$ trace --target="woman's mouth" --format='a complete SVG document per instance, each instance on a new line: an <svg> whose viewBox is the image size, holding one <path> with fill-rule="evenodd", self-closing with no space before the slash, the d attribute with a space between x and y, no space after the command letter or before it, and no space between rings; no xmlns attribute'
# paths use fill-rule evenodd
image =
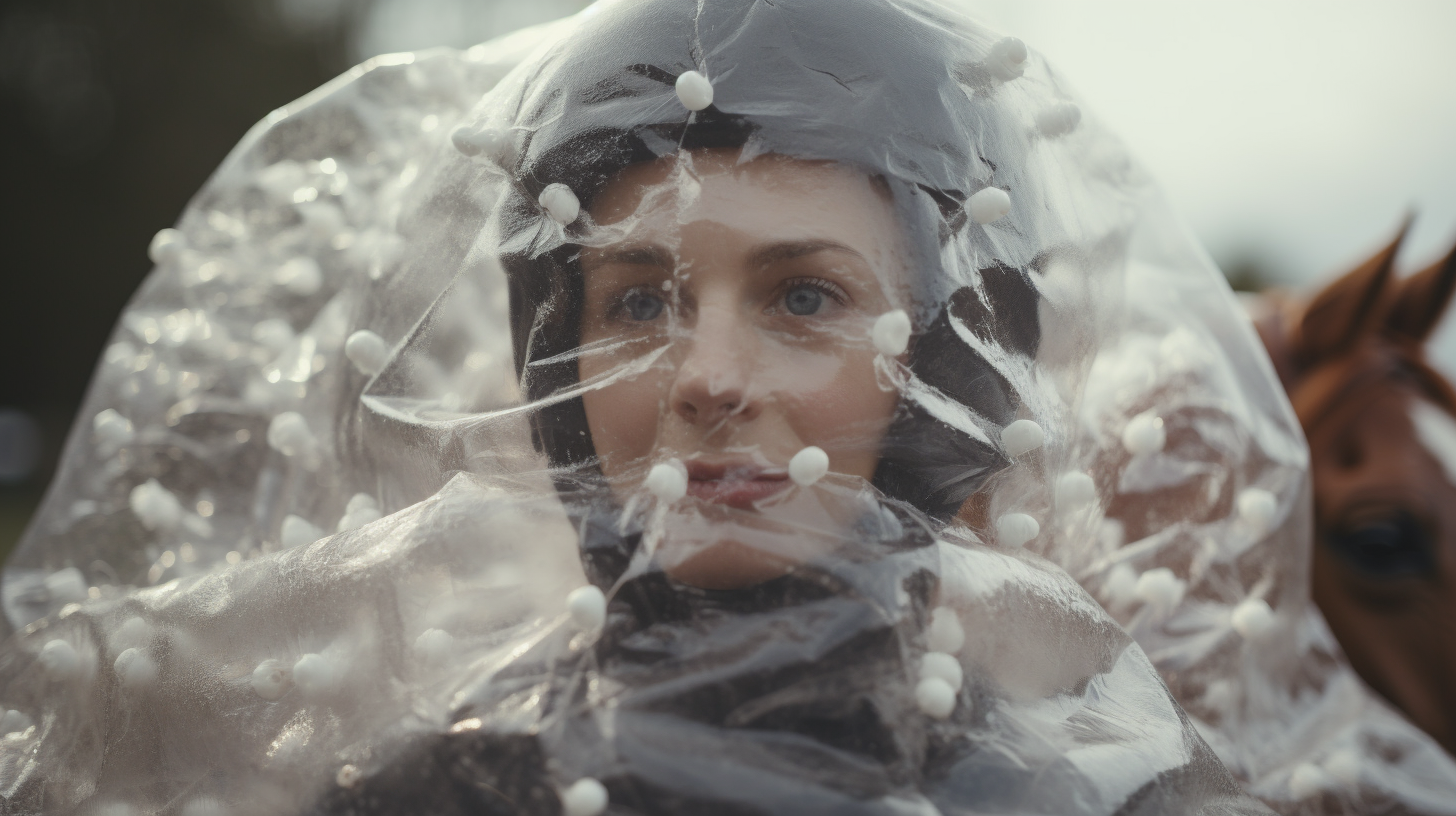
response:
<svg viewBox="0 0 1456 816"><path fill-rule="evenodd" d="M753 509L759 503L779 493L790 484L787 472L780 469L769 469L750 462L729 461L692 460L685 462L689 479L687 490L689 496L702 501L721 504L739 509Z"/></svg>

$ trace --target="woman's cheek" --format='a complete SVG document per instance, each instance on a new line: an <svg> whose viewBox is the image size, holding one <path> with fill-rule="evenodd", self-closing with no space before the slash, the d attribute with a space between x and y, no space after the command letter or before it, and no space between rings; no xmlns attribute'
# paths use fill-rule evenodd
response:
<svg viewBox="0 0 1456 816"><path fill-rule="evenodd" d="M594 447L603 464L604 473L611 478L651 455L655 445L664 391L659 374L650 370L635 376L619 380L605 387L587 392L582 398Z"/></svg>

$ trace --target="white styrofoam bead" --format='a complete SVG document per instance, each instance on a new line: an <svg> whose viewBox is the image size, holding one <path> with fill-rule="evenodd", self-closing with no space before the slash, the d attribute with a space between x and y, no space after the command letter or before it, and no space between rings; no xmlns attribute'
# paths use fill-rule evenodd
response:
<svg viewBox="0 0 1456 816"><path fill-rule="evenodd" d="M1023 75L1028 54L1028 50L1022 41L1013 37L1006 37L993 44L987 57L986 64L993 75L1003 81L1013 80Z"/></svg>
<svg viewBox="0 0 1456 816"><path fill-rule="evenodd" d="M1323 761L1323 768L1331 778L1346 788L1353 788L1359 785L1362 775L1362 759L1360 753L1352 748L1345 748L1334 752Z"/></svg>
<svg viewBox="0 0 1456 816"><path fill-rule="evenodd" d="M1298 765L1291 774L1288 783L1289 791L1294 799L1299 800L1311 798L1320 794L1331 786L1331 781L1327 774L1318 766L1312 763L1305 762Z"/></svg>
<svg viewBox="0 0 1456 816"><path fill-rule="evenodd" d="M320 539L324 535L323 530L297 515L289 514L283 520L280 531L280 543L283 548L289 549L311 543Z"/></svg>
<svg viewBox="0 0 1456 816"><path fill-rule="evenodd" d="M710 106L714 98L714 89L709 79L697 70L689 70L680 75L676 81L675 86L676 93L679 99L686 108L691 111L700 111Z"/></svg>
<svg viewBox="0 0 1456 816"><path fill-rule="evenodd" d="M817 446L808 446L797 452L790 460L788 464L789 476L794 483L802 487L807 487L816 483L828 473L830 461L827 453Z"/></svg>
<svg viewBox="0 0 1456 816"><path fill-rule="evenodd" d="M679 460L675 460L654 465L642 485L661 502L670 503L678 501L686 495L688 483L686 469Z"/></svg>
<svg viewBox="0 0 1456 816"><path fill-rule="evenodd" d="M54 639L47 642L39 652L37 659L43 671L49 679L59 682L68 682L79 675L81 664L80 657L73 646L66 640Z"/></svg>
<svg viewBox="0 0 1456 816"><path fill-rule="evenodd" d="M132 648L145 648L149 646L155 634L150 624L144 618L133 616L124 621L112 634L109 640L110 648L117 653Z"/></svg>
<svg viewBox="0 0 1456 816"><path fill-rule="evenodd" d="M1000 436L1003 447L1008 455L1015 458L1043 446L1045 439L1045 433L1039 424L1029 419L1018 419L1002 429Z"/></svg>
<svg viewBox="0 0 1456 816"><path fill-rule="evenodd" d="M366 329L362 329L352 333L345 342L344 353L360 372L372 378L383 370L388 361L389 347L382 337L374 332Z"/></svg>
<svg viewBox="0 0 1456 816"><path fill-rule="evenodd" d="M590 584L574 589L567 597L567 605L570 616L577 627L586 631L595 631L601 628L606 620L606 595L597 587Z"/></svg>
<svg viewBox="0 0 1456 816"><path fill-rule="evenodd" d="M191 799L182 809L180 816L228 816L230 811L222 801L216 798L208 796Z"/></svg>
<svg viewBox="0 0 1456 816"><path fill-rule="evenodd" d="M1078 106L1070 102L1057 102L1043 109L1036 116L1037 129L1046 137L1054 138L1073 131L1079 123L1081 118L1081 112Z"/></svg>
<svg viewBox="0 0 1456 816"><path fill-rule="evenodd" d="M150 479L146 482L136 486L129 492L129 506L147 530L160 531L168 531L176 528L182 521L182 508L180 502L173 493L162 486L154 479Z"/></svg>
<svg viewBox="0 0 1456 816"><path fill-rule="evenodd" d="M1011 208L1011 200L1009 195L1006 191L996 187L986 187L971 196L967 203L970 216L976 223L985 224L993 222L1007 215Z"/></svg>
<svg viewBox="0 0 1456 816"><path fill-rule="evenodd" d="M276 269L273 276L274 282L293 294L304 297L310 296L316 293L322 288L323 274L318 264L312 257L300 256L288 260Z"/></svg>
<svg viewBox="0 0 1456 816"><path fill-rule="evenodd" d="M148 247L148 256L154 263L159 265L179 258L186 245L185 239L181 231L171 228L164 228L155 234Z"/></svg>
<svg viewBox="0 0 1456 816"><path fill-rule="evenodd" d="M271 318L260 321L254 325L251 331L251 336L254 342L275 354L279 353L295 339L296 335L291 325L285 320L281 318Z"/></svg>
<svg viewBox="0 0 1456 816"><path fill-rule="evenodd" d="M936 719L945 719L953 712L956 700L956 692L946 680L938 677L927 677L919 681L915 689L916 703L922 712Z"/></svg>
<svg viewBox="0 0 1456 816"><path fill-rule="evenodd" d="M905 352L908 346L912 331L912 324L909 316L904 309L896 309L880 315L872 326L871 337L874 347L879 353L888 357L897 357Z"/></svg>
<svg viewBox="0 0 1456 816"><path fill-rule="evenodd" d="M1161 451L1166 443L1166 433L1162 418L1149 412L1145 412L1130 419L1124 429L1122 435L1122 441L1126 451L1135 456L1150 455Z"/></svg>
<svg viewBox="0 0 1456 816"><path fill-rule="evenodd" d="M1268 530L1275 518L1278 508L1277 498L1269 491L1254 486L1241 491L1236 500L1237 510L1240 518L1250 526L1261 532Z"/></svg>
<svg viewBox="0 0 1456 816"><path fill-rule="evenodd" d="M561 793L564 816L599 816L605 811L609 801L608 791L598 780L588 777L576 781Z"/></svg>
<svg viewBox="0 0 1456 816"><path fill-rule="evenodd" d="M506 131L489 126L461 125L451 132L451 142L459 152L467 156L485 155L494 158L502 156L509 146L509 135Z"/></svg>
<svg viewBox="0 0 1456 816"><path fill-rule="evenodd" d="M568 225L576 221L580 213L580 205L579 200L573 191L566 184L554 183L547 186L538 197L538 203L552 219L562 225Z"/></svg>
<svg viewBox="0 0 1456 816"><path fill-rule="evenodd" d="M1035 518L1023 513L1007 513L998 518L996 522L997 541L1003 546L1012 548L1022 546L1036 538L1040 532L1039 524Z"/></svg>
<svg viewBox="0 0 1456 816"><path fill-rule="evenodd" d="M317 445L317 441L303 416L294 410L277 414L271 421L267 433L268 445L288 457L305 456L315 452Z"/></svg>
<svg viewBox="0 0 1456 816"><path fill-rule="evenodd" d="M345 510L336 527L336 532L342 532L358 528L382 518L383 514L374 498L369 494L360 492L353 495L347 504Z"/></svg>
<svg viewBox="0 0 1456 816"><path fill-rule="evenodd" d="M129 420L114 409L109 408L97 413L93 420L93 434L97 441L117 448L131 443L135 437L133 425Z"/></svg>
<svg viewBox="0 0 1456 816"><path fill-rule="evenodd" d="M6 710L0 718L0 736L7 735L18 732L22 732L31 727L34 723L32 719L20 710Z"/></svg>
<svg viewBox="0 0 1456 816"><path fill-rule="evenodd" d="M1073 510L1090 504L1097 498L1095 482L1090 475L1076 470L1059 475L1054 486L1055 501L1058 508L1064 510Z"/></svg>
<svg viewBox="0 0 1456 816"><path fill-rule="evenodd" d="M1138 577L1135 589L1137 598L1150 606L1166 610L1176 606L1181 602L1187 585L1169 569L1163 566L1145 571Z"/></svg>
<svg viewBox="0 0 1456 816"><path fill-rule="evenodd" d="M292 680L302 694L315 699L327 696L335 691L341 679L339 668L329 658L317 653L304 654L294 665L292 672Z"/></svg>
<svg viewBox="0 0 1456 816"><path fill-rule="evenodd" d="M455 638L449 632L436 628L426 630L417 637L414 643L415 654L420 661L429 666L443 665L448 662L453 652L455 644Z"/></svg>
<svg viewBox="0 0 1456 816"><path fill-rule="evenodd" d="M336 774L335 781L340 787L351 788L355 786L363 777L363 773L355 765L349 764L344 764Z"/></svg>
<svg viewBox="0 0 1456 816"><path fill-rule="evenodd" d="M962 687L964 679L963 667L955 656L941 652L932 651L925 654L922 659L921 668L921 678L934 677L942 679L957 691Z"/></svg>
<svg viewBox="0 0 1456 816"><path fill-rule="evenodd" d="M51 604L59 604L80 603L88 599L87 585L84 577L80 570L74 567L67 567L48 574L43 580L43 584Z"/></svg>
<svg viewBox="0 0 1456 816"><path fill-rule="evenodd" d="M929 651L950 654L957 654L965 643L965 633L955 610L944 606L933 609L931 622L927 631L927 645Z"/></svg>
<svg viewBox="0 0 1456 816"><path fill-rule="evenodd" d="M1276 615L1268 603L1263 598L1249 598L1238 604L1233 610L1230 618L1232 627L1239 635L1248 640L1257 641L1264 639L1273 631L1277 623Z"/></svg>
<svg viewBox="0 0 1456 816"><path fill-rule="evenodd" d="M1131 603L1137 599L1137 586L1139 577L1136 571L1128 564L1117 564L1110 570L1104 583L1102 592L1105 599L1110 605L1121 605Z"/></svg>
<svg viewBox="0 0 1456 816"><path fill-rule="evenodd" d="M136 648L127 648L117 657L113 667L122 687L129 691L141 691L149 688L156 682L159 672L157 665L143 650Z"/></svg>
<svg viewBox="0 0 1456 816"><path fill-rule="evenodd" d="M250 677L250 685L255 694L264 700L273 701L280 699L287 691L292 682L289 667L277 660L265 660L256 667Z"/></svg>

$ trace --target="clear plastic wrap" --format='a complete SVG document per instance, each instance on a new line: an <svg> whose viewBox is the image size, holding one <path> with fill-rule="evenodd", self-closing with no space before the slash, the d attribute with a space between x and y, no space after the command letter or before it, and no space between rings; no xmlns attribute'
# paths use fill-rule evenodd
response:
<svg viewBox="0 0 1456 816"><path fill-rule="evenodd" d="M1282 811L1450 812L1456 778L1450 758L1361 687L1308 602L1308 453L1264 355L1223 282L1144 175L1035 53L946 9L916 2L602 2L574 18L474 48L376 59L261 123L151 250L158 267L121 319L46 503L4 573L4 611L18 631L0 655L0 788L12 812L159 813L1141 813Z"/></svg>

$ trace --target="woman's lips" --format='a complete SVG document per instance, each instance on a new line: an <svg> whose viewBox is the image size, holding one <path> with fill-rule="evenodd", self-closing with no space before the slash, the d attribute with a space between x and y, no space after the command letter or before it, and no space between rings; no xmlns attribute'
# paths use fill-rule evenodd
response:
<svg viewBox="0 0 1456 816"><path fill-rule="evenodd" d="M777 494L789 485L787 473L780 471L771 471L750 463L722 462L710 462L695 460L685 463L689 478L687 492L689 496L702 501L717 503L740 509L753 509L756 504Z"/></svg>

